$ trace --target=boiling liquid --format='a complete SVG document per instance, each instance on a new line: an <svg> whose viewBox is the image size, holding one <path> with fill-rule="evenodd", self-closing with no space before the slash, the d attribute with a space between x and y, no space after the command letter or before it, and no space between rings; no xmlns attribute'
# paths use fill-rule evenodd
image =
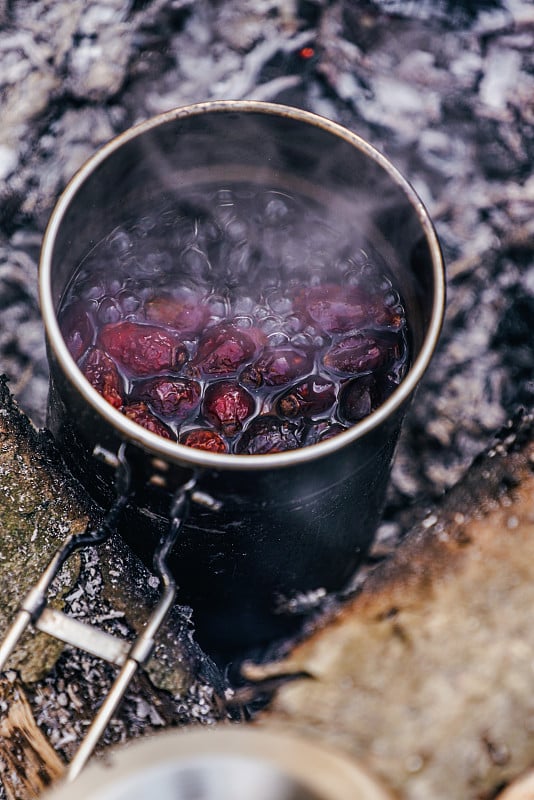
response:
<svg viewBox="0 0 534 800"><path fill-rule="evenodd" d="M121 412L155 433L201 449L234 453L270 453L313 444L337 434L375 410L397 388L410 363L404 306L385 263L369 249L347 240L312 202L280 191L264 191L247 185L201 193L191 192L171 209L160 210L113 231L82 261L66 292L58 315L62 332L73 358L92 385Z"/></svg>

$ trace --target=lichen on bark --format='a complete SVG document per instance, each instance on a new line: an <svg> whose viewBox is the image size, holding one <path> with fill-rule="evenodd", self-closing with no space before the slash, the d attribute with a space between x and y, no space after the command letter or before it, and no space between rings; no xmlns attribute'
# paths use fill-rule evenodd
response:
<svg viewBox="0 0 534 800"><path fill-rule="evenodd" d="M94 510L65 470L61 468L59 460L48 433L36 430L19 410L10 396L6 380L3 376L0 380L0 522L0 635L5 632L25 594L38 577L57 547L70 532L78 533L84 530ZM50 670L63 648L62 643L39 633L35 638L26 635L11 658L10 666L18 670L23 680L29 682L39 679ZM52 604L61 608L65 596L75 583L79 569L79 558L75 555L61 572L53 587Z"/></svg>

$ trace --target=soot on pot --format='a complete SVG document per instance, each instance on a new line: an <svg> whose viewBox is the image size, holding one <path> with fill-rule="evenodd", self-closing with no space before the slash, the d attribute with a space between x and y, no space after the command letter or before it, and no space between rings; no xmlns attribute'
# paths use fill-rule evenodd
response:
<svg viewBox="0 0 534 800"><path fill-rule="evenodd" d="M310 445L335 435L378 408L402 380L409 363L408 331L403 302L386 264L355 235L351 242L336 228L335 219L325 217L325 209L298 195L241 184L186 194L171 208L162 208L111 231L81 262L65 292L58 319L71 354L88 381L114 407L150 431L189 446L216 452L247 454L273 453Z"/></svg>

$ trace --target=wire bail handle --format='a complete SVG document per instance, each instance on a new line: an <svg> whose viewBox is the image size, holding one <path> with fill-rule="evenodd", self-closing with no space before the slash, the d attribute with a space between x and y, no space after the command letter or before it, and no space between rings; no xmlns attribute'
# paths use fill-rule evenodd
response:
<svg viewBox="0 0 534 800"><path fill-rule="evenodd" d="M95 455L106 458L115 468L115 500L98 527L78 534L69 534L53 555L49 563L24 599L0 646L0 672L4 669L7 662L27 628L32 625L35 629L120 667L120 671L91 724L65 774L66 780L71 781L78 776L104 732L138 669L146 664L153 650L156 636L175 600L177 587L166 560L188 515L190 500L217 507L218 503L195 489L197 479L196 475L176 490L171 501L169 528L161 537L154 554L153 566L162 588L161 595L141 634L132 642L75 619L48 606L48 591L55 578L68 559L80 549L105 543L116 530L119 519L131 496L131 470L126 455L126 445L122 444L116 456L95 447Z"/></svg>

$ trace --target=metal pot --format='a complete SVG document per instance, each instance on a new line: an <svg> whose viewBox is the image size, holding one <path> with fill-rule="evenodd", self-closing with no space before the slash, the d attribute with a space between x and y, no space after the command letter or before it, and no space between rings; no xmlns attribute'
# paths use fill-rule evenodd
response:
<svg viewBox="0 0 534 800"><path fill-rule="evenodd" d="M444 271L439 245L430 219L414 190L385 157L356 135L330 121L301 110L261 102L217 101L176 109L142 123L120 135L95 154L73 178L58 201L46 231L40 266L40 294L50 360L49 426L73 469L100 504L110 502L111 469L94 457L95 447L114 452L126 441L136 481L135 503L131 503L123 533L138 552L151 551L154 539L168 523L169 502L175 488L194 476L198 491L216 500L210 506L193 503L170 562L179 584L181 601L192 605L199 639L210 649L229 655L280 637L297 627L295 617L280 612L297 594L342 588L367 552L380 518L393 455L405 409L429 362L437 342L444 309ZM108 404L86 381L68 351L58 326L57 309L76 268L92 249L115 228L149 212L160 203L171 204L185 187L227 187L244 181L255 186L298 192L334 215L341 232L361 231L362 244L386 262L401 289L410 329L412 364L400 386L375 412L345 432L313 446L269 455L228 455L195 450L149 433Z"/></svg>

